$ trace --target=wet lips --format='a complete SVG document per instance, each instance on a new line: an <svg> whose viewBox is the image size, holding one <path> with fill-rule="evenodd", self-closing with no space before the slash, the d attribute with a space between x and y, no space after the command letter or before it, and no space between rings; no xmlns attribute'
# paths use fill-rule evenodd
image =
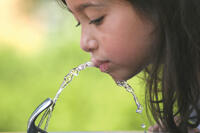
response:
<svg viewBox="0 0 200 133"><path fill-rule="evenodd" d="M107 71L109 67L108 66L108 62L105 62L100 65L99 66L100 71L101 69L101 72L106 72Z"/></svg>
<svg viewBox="0 0 200 133"><path fill-rule="evenodd" d="M93 62L95 67L99 68L101 72L107 72L109 68L109 61L103 61L92 59L92 63Z"/></svg>

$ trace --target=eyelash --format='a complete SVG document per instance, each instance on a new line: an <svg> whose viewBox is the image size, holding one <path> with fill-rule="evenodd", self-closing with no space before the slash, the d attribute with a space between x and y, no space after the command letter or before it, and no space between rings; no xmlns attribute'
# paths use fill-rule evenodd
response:
<svg viewBox="0 0 200 133"><path fill-rule="evenodd" d="M101 17L90 21L89 24L95 24L96 26L100 25L102 21L104 18L104 16ZM81 25L79 21L78 24L75 26L77 27Z"/></svg>
<svg viewBox="0 0 200 133"><path fill-rule="evenodd" d="M77 25L76 23L76 27L80 26L80 22L79 21Z"/></svg>

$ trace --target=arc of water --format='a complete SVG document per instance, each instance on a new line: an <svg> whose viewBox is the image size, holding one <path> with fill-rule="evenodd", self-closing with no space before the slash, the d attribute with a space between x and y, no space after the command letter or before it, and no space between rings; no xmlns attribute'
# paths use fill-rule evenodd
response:
<svg viewBox="0 0 200 133"><path fill-rule="evenodd" d="M116 84L121 87L123 87L127 90L126 91L132 94L137 107L136 112L137 113L142 114L143 110L143 108L138 99L132 87L125 81L117 81ZM141 126L144 130L145 128L144 133L146 133L146 125L143 123L142 122ZM144 121L144 119L141 115L143 121Z"/></svg>
<svg viewBox="0 0 200 133"><path fill-rule="evenodd" d="M79 72L87 68L88 67L93 67L93 63L91 62L87 62L83 64L82 64L77 67L72 69L64 78L64 80L61 85L55 96L53 100L53 102L52 106L49 107L44 114L41 119L39 123L38 127L42 127L41 126L43 123L46 117L47 117L47 118L44 129L46 132L48 125L49 121L51 117L51 115L54 109L55 105L55 104L61 93L68 84L72 81L74 76L78 76Z"/></svg>

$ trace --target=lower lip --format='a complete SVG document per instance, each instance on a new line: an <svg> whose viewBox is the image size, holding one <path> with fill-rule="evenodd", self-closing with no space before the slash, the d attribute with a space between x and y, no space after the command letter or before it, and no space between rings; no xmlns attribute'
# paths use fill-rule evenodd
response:
<svg viewBox="0 0 200 133"><path fill-rule="evenodd" d="M99 66L100 71L103 72L107 72L109 68L109 63L107 62L104 63Z"/></svg>

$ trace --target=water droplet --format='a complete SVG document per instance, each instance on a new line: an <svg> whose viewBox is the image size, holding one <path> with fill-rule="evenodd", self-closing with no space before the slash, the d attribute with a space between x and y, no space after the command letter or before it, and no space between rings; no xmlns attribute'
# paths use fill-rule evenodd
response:
<svg viewBox="0 0 200 133"><path fill-rule="evenodd" d="M146 128L146 125L145 124L141 124L142 129L143 128Z"/></svg>
<svg viewBox="0 0 200 133"><path fill-rule="evenodd" d="M94 67L94 64L92 62L88 62L86 63L87 67Z"/></svg>
<svg viewBox="0 0 200 133"><path fill-rule="evenodd" d="M81 65L76 68L80 71L84 69L84 67L85 66Z"/></svg>
<svg viewBox="0 0 200 133"><path fill-rule="evenodd" d="M70 75L68 75L64 78L65 82L70 82L72 80L72 76Z"/></svg>
<svg viewBox="0 0 200 133"><path fill-rule="evenodd" d="M78 76L79 72L78 70L74 69L70 72L74 75L77 76Z"/></svg>
<svg viewBox="0 0 200 133"><path fill-rule="evenodd" d="M140 109L136 109L136 113L140 113L141 115L142 111L141 109Z"/></svg>
<svg viewBox="0 0 200 133"><path fill-rule="evenodd" d="M116 83L117 85L125 88L127 92L131 93L133 96L136 106L137 106L136 113L139 113L143 121L145 120L143 119L142 114L143 108L139 102L138 98L137 97L134 92L133 88L125 81L117 81ZM146 127L145 124L142 124L141 127L144 128ZM146 133L145 129L144 132Z"/></svg>

